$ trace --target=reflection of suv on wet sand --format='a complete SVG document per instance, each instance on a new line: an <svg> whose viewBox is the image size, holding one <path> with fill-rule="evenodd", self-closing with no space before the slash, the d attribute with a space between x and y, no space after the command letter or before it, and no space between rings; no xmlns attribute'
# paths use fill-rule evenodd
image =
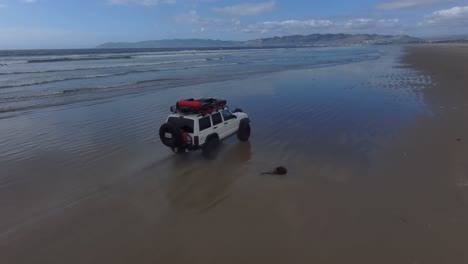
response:
<svg viewBox="0 0 468 264"><path fill-rule="evenodd" d="M246 141L250 138L250 121L247 114L238 108L232 112L228 109L224 100L210 99L201 99L197 100L191 99L178 101L176 106L171 107L172 114L169 115L165 124L160 127L159 134L161 140L163 144L170 148L176 153L183 153L202 149L203 156L207 158L214 158L216 154L220 141L236 134L239 140Z"/></svg>

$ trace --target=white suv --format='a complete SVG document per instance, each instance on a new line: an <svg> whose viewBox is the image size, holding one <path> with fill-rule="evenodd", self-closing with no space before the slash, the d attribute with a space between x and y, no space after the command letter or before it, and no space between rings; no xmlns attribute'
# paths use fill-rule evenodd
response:
<svg viewBox="0 0 468 264"><path fill-rule="evenodd" d="M191 99L178 102L175 107L171 107L173 113L168 116L166 123L161 126L159 132L160 138L163 144L170 148L176 153L184 153L188 151L193 151L201 149L205 158L215 158L219 143L223 140L233 135L237 135L238 139L242 141L248 141L251 132L250 125L250 121L248 115L238 108L231 113L226 106L226 101L214 99L202 99L196 100ZM182 107L183 103L187 103L190 107Z"/></svg>

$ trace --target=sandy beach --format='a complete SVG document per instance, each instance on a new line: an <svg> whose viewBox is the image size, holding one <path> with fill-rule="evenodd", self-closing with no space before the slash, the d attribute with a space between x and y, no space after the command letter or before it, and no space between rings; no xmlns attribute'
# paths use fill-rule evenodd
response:
<svg viewBox="0 0 468 264"><path fill-rule="evenodd" d="M277 72L251 77L138 94L49 108L19 116L0 119L0 142L4 148L0 166L0 263L326 263L374 263L385 264L468 263L468 46L417 45L404 47L402 58L399 48L380 59L319 68ZM223 144L219 157L213 161L204 161L199 152L176 157L160 144L155 134L168 112L168 104L188 94L193 97L212 96L225 98L247 110L252 117L252 137L249 143L242 144L231 138ZM290 172L284 176L259 175L278 165L286 166Z"/></svg>

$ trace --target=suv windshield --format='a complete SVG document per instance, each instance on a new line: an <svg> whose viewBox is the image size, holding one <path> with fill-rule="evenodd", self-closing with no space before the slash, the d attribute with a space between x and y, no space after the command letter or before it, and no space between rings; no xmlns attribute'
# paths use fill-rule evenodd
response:
<svg viewBox="0 0 468 264"><path fill-rule="evenodd" d="M222 114L225 121L227 121L236 117L231 113L229 111L225 110L226 111L222 111Z"/></svg>
<svg viewBox="0 0 468 264"><path fill-rule="evenodd" d="M192 119L188 119L181 117L171 117L168 119L168 123L180 128L189 133L193 133L194 131L194 122Z"/></svg>

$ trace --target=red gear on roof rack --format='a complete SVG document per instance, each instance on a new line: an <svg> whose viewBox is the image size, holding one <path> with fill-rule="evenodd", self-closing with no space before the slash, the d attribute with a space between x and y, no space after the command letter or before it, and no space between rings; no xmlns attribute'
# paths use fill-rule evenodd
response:
<svg viewBox="0 0 468 264"><path fill-rule="evenodd" d="M221 109L225 109L227 101L225 100L215 99L211 98L209 99L197 99L199 100L191 99L181 100L176 103L175 107L171 107L171 111L175 113L194 114L200 114L205 115L210 114Z"/></svg>
<svg viewBox="0 0 468 264"><path fill-rule="evenodd" d="M201 110L203 106L203 104L201 101L189 100L181 100L176 103L177 108L188 108L194 110Z"/></svg>

